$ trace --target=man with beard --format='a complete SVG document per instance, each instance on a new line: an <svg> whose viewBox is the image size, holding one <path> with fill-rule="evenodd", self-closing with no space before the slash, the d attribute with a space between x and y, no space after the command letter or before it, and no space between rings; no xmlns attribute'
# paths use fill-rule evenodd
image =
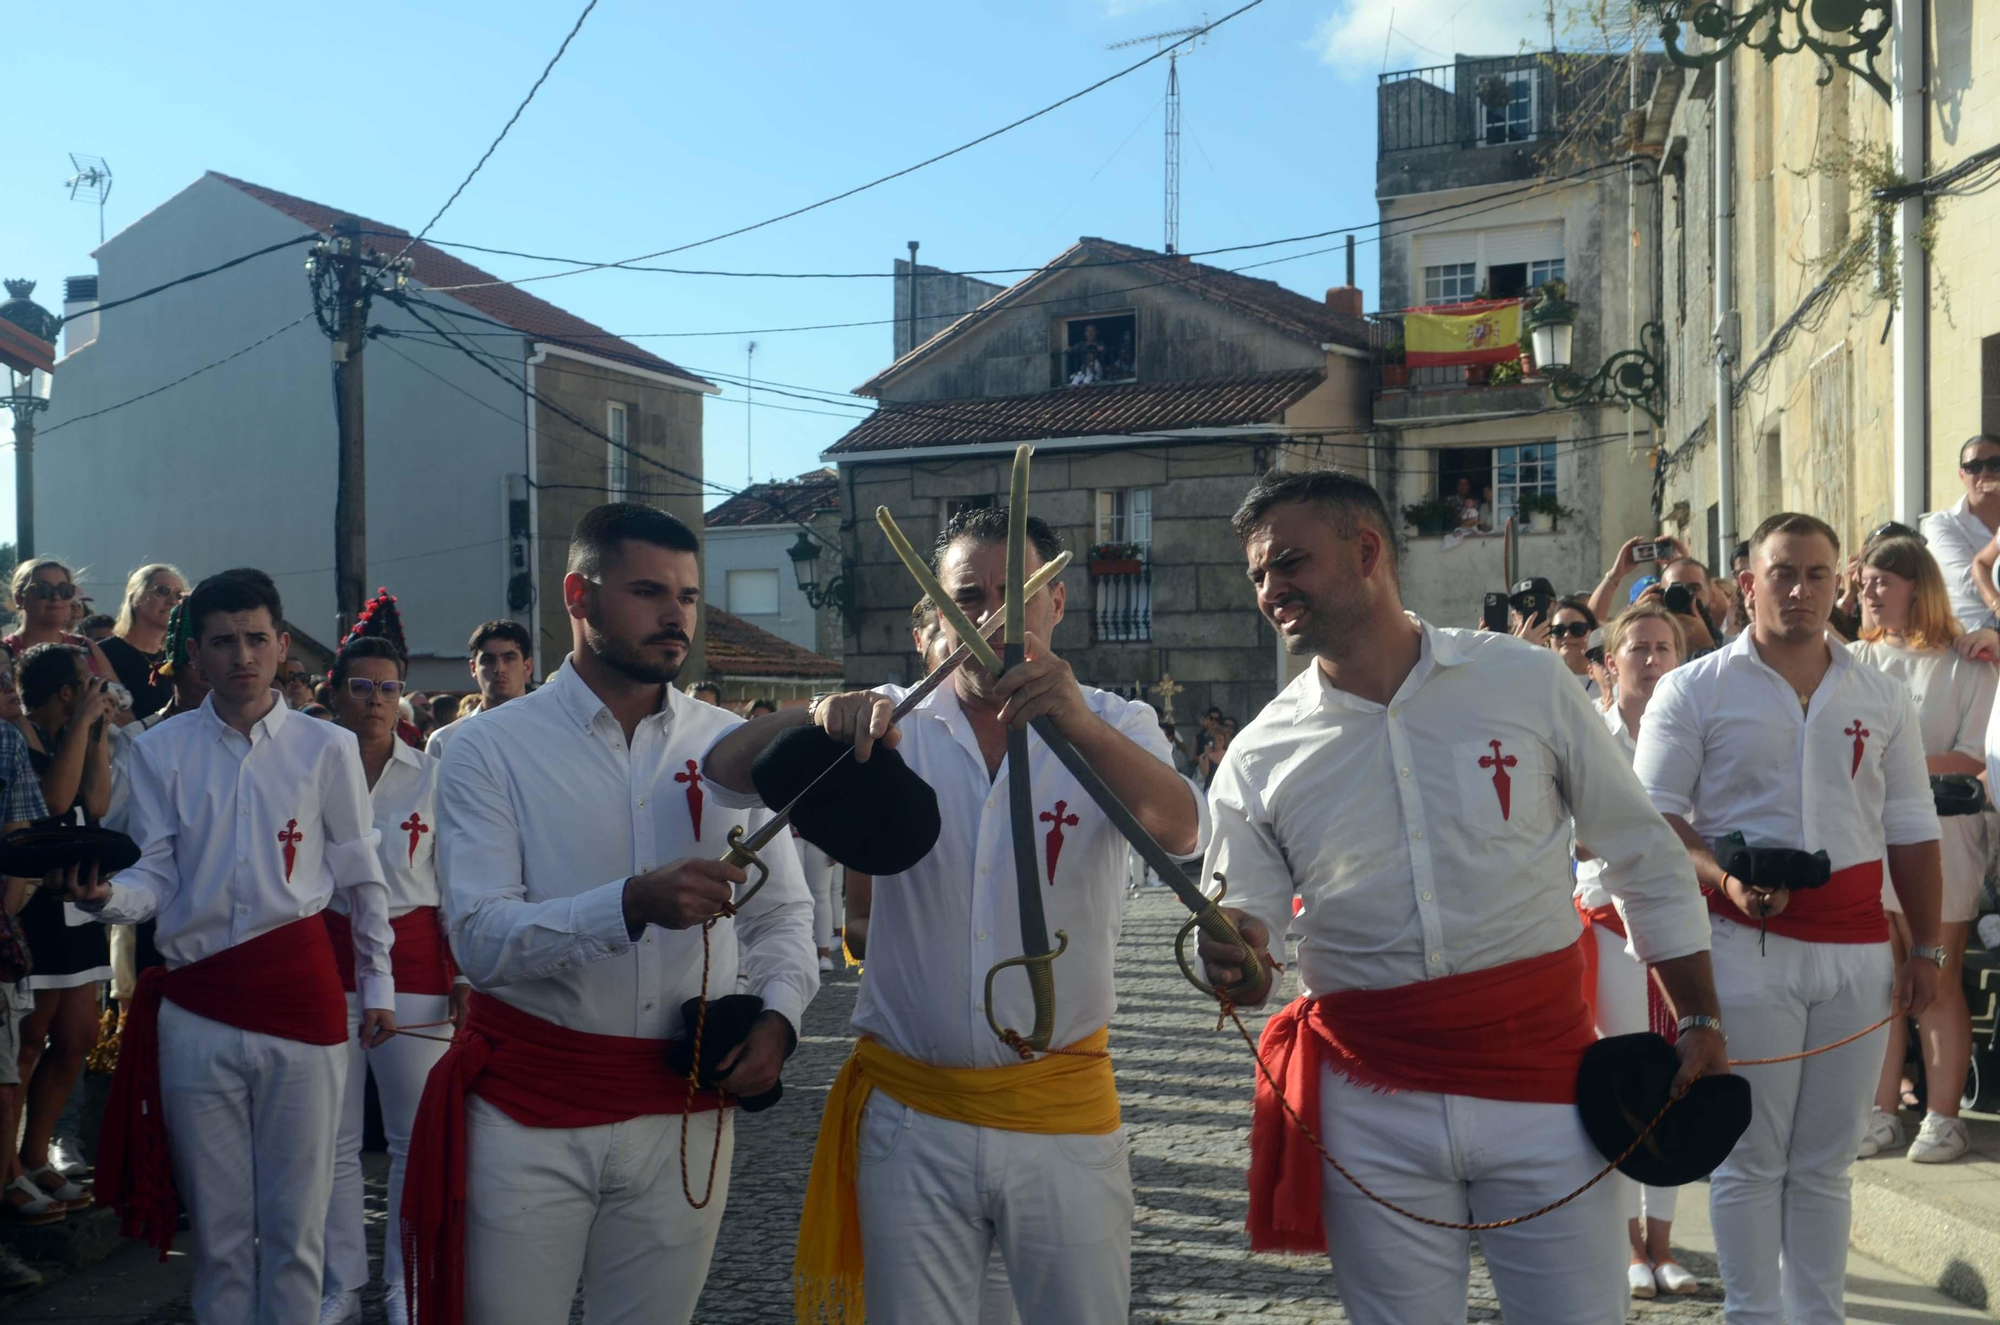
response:
<svg viewBox="0 0 2000 1325"><path fill-rule="evenodd" d="M1581 1187L1604 1167L1574 1108L1578 1064L1596 1035L1581 991L1585 962L1569 869L1571 832L1605 863L1604 886L1623 905L1635 949L1660 977L1682 1023L1679 1080L1727 1070L1708 967L1706 923L1690 870L1580 686L1553 653L1499 634L1434 627L1402 611L1389 515L1372 486L1337 471L1270 474L1247 495L1234 518L1260 608L1290 652L1315 661L1230 742L1210 791L1214 835L1202 873L1227 878L1227 910L1259 954L1289 922L1298 934L1302 997L1267 1022L1260 1051L1284 1098L1356 1177L1387 1201L1445 1223L1489 1222L1529 1213ZM1373 1202L1331 1172L1271 1094L1260 1089L1251 1131L1251 1247L1328 1255L1343 1307L1359 1325L1456 1325L1466 1319L1470 1245L1465 1232L1418 1223ZM1603 1182L1541 1219L1479 1234L1505 1319L1542 1325L1605 1325L1626 1315L1625 1250L1615 1188ZM1201 954L1217 987L1240 981L1242 950L1203 939Z"/></svg>
<svg viewBox="0 0 2000 1325"><path fill-rule="evenodd" d="M443 904L452 951L475 990L458 1042L431 1074L412 1134L404 1209L417 1317L431 1325L539 1325L566 1318L581 1273L591 1322L688 1322L700 1294L726 1198L733 1146L728 1097L760 1095L775 1086L817 982L810 899L796 854L782 835L764 850L770 881L729 920L743 871L720 861L732 826L752 831L770 815L717 793L701 764L712 743L742 721L675 688L701 609L697 537L677 518L638 503L613 503L590 509L575 526L563 588L574 649L550 683L464 726L442 759L437 796ZM687 1000L736 993L739 975L764 1006L744 1040L720 1060L721 1092L699 1090L668 1066L669 1043L697 1033L682 1015Z"/></svg>
<svg viewBox="0 0 2000 1325"><path fill-rule="evenodd" d="M1750 568L1739 580L1749 604L1750 625L1731 646L1670 672L1657 686L1638 739L1634 767L1652 800L1686 845L1712 914L1715 980L1738 1058L1775 1058L1838 1043L1878 1023L1894 1007L1913 1016L1930 1004L1947 954L1939 942L1942 883L1940 838L1915 702L1901 681L1855 660L1825 634L1841 575L1835 531L1813 516L1784 513L1765 520L1749 539ZM1754 1108L1750 1127L1711 1180L1711 1214L1730 1323L1833 1325L1841 1320L1851 1215L1849 1168L1855 1159L1883 1056L1882 1039L1873 1035L1799 1061L1747 1068ZM1885 861L1914 945L1900 971L1893 971L1882 898ZM1803 874L1800 862L1735 849L1734 833L1749 847L1823 853L1817 869Z"/></svg>
<svg viewBox="0 0 2000 1325"><path fill-rule="evenodd" d="M480 699L479 713L491 712L499 706L525 694L533 672L531 637L526 627L511 619L498 619L480 624L468 642L468 665ZM457 719L432 733L425 747L432 758L441 760L446 748L473 714L464 719Z"/></svg>

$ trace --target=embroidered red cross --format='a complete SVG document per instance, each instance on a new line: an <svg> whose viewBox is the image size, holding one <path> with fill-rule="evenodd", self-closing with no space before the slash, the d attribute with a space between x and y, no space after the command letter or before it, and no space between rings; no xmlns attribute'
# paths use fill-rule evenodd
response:
<svg viewBox="0 0 2000 1325"><path fill-rule="evenodd" d="M277 834L277 839L282 845L286 881L290 883L296 859L297 844L303 840L303 834L297 830L298 821L294 818L289 820L285 828Z"/></svg>
<svg viewBox="0 0 2000 1325"><path fill-rule="evenodd" d="M1850 773L1851 781L1858 773L1858 769L1864 753L1866 738L1872 734L1857 717L1851 726L1844 730L1844 734L1853 737L1853 752Z"/></svg>
<svg viewBox="0 0 2000 1325"><path fill-rule="evenodd" d="M1055 804L1053 811L1042 811L1038 820L1052 824L1045 838L1045 854L1049 886L1054 884L1057 864L1064 842L1063 827L1068 826L1077 826L1080 821L1074 813L1066 814L1067 804L1066 800L1058 800Z"/></svg>
<svg viewBox="0 0 2000 1325"><path fill-rule="evenodd" d="M1479 767L1493 769L1492 779L1504 820L1510 820L1511 804L1511 780L1506 770L1518 764L1517 756L1503 754L1501 740L1488 741L1493 751L1493 755L1480 757L1478 761Z"/></svg>
<svg viewBox="0 0 2000 1325"><path fill-rule="evenodd" d="M703 794L700 788L702 779L696 760L690 759L686 761L685 772L673 774L673 781L686 784L686 796L695 839L700 841Z"/></svg>
<svg viewBox="0 0 2000 1325"><path fill-rule="evenodd" d="M415 852L423 835L431 831L430 826L422 822L419 812L413 810L408 820L399 826L409 834L409 861L413 865Z"/></svg>

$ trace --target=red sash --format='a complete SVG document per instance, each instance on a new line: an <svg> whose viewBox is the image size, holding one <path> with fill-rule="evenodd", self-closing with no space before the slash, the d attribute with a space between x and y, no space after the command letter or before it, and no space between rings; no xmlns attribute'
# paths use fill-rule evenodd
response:
<svg viewBox="0 0 2000 1325"><path fill-rule="evenodd" d="M690 1102L687 1079L668 1067L666 1040L600 1035L572 1030L534 1016L477 990L471 994L468 1016L453 1044L430 1072L413 1124L401 1214L406 1287L418 1319L429 1325L462 1325L465 1311L464 1236L466 1213L468 1095L477 1094L524 1127L568 1129L611 1124L646 1115L712 1111L723 1106L719 1093L697 1091Z"/></svg>
<svg viewBox="0 0 2000 1325"><path fill-rule="evenodd" d="M393 943L391 954L392 975L397 992L448 996L458 972L442 931L442 924L437 907L419 907L391 920ZM357 991L351 917L329 907L321 913L331 940L341 987L350 994Z"/></svg>
<svg viewBox="0 0 2000 1325"><path fill-rule="evenodd" d="M1594 1025L1601 1025L1597 1016L1598 977L1600 957L1597 942L1589 932L1591 926L1601 926L1623 939L1629 937L1622 918L1613 904L1585 909L1580 899L1574 903L1585 928L1582 950L1584 959L1583 992ZM1649 1030L1667 1040L1670 1045L1677 1041L1677 1022L1658 982L1648 971L1646 978Z"/></svg>
<svg viewBox="0 0 2000 1325"><path fill-rule="evenodd" d="M1582 996L1582 942L1550 953L1491 968L1390 989L1342 991L1314 1000L1298 999L1267 1021L1258 1050L1272 1079L1279 1083L1285 1100L1314 1129L1320 1126L1320 1069L1323 1065L1359 1084L1390 1091L1423 1091L1511 1101L1573 1104L1577 1071L1584 1052L1597 1038ZM1326 1252L1320 1200L1323 1163L1313 1145L1286 1116L1280 1097L1259 1073L1251 1134L1249 1234L1253 1251Z"/></svg>
<svg viewBox="0 0 2000 1325"><path fill-rule="evenodd" d="M117 1066L99 1137L96 1202L120 1212L123 1234L158 1247L163 1262L171 1246L179 1214L163 1112L157 1018L162 996L200 1016L245 1030L315 1045L342 1045L347 1035L347 1013L324 924L310 916L172 970L156 967L141 972L122 1034Z"/></svg>
<svg viewBox="0 0 2000 1325"><path fill-rule="evenodd" d="M1833 871L1827 883L1819 888L1791 892L1785 910L1765 923L1769 932L1801 941L1844 944L1878 944L1888 940L1889 928L1882 905L1883 861L1872 860ZM1710 913L1738 924L1755 926L1758 922L1742 913L1723 892L1707 893Z"/></svg>

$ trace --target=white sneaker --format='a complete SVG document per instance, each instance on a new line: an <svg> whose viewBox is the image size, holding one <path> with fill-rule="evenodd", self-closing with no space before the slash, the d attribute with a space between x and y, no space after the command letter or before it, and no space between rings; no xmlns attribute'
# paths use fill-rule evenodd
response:
<svg viewBox="0 0 2000 1325"><path fill-rule="evenodd" d="M1699 1292L1699 1283L1696 1276L1674 1261L1663 1261L1654 1267L1654 1275L1660 1291L1672 1295L1691 1295Z"/></svg>
<svg viewBox="0 0 2000 1325"><path fill-rule="evenodd" d="M818 969L823 973L831 973L835 968L833 960L830 955L820 955L818 959Z"/></svg>
<svg viewBox="0 0 2000 1325"><path fill-rule="evenodd" d="M333 1293L323 1298L319 1315L319 1325L345 1325L360 1320L362 1312L361 1296L358 1290L347 1290Z"/></svg>
<svg viewBox="0 0 2000 1325"><path fill-rule="evenodd" d="M84 1156L81 1143L73 1138L60 1137L52 1140L48 1152L50 1166L67 1175L75 1175L87 1171L90 1167Z"/></svg>
<svg viewBox="0 0 2000 1325"><path fill-rule="evenodd" d="M1640 1299L1653 1299L1656 1295L1656 1290L1653 1267L1642 1260L1628 1264L1628 1284L1631 1298Z"/></svg>
<svg viewBox="0 0 2000 1325"><path fill-rule="evenodd" d="M1968 1129L1962 1120L1930 1112L1925 1117L1918 1134L1909 1147L1907 1157L1911 1162L1931 1164L1952 1162L1964 1155L1970 1146Z"/></svg>
<svg viewBox="0 0 2000 1325"><path fill-rule="evenodd" d="M1904 1144L1905 1135L1901 1119L1871 1105L1868 1121L1857 1152L1859 1158L1866 1158L1874 1156L1886 1149L1898 1147Z"/></svg>

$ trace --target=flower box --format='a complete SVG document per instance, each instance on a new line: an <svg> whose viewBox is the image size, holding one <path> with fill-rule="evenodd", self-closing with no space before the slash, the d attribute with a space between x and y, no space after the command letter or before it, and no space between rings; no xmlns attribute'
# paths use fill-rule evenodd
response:
<svg viewBox="0 0 2000 1325"><path fill-rule="evenodd" d="M1093 577L1097 577L1138 574L1144 564L1137 558L1107 558L1091 560L1088 564L1088 572Z"/></svg>

